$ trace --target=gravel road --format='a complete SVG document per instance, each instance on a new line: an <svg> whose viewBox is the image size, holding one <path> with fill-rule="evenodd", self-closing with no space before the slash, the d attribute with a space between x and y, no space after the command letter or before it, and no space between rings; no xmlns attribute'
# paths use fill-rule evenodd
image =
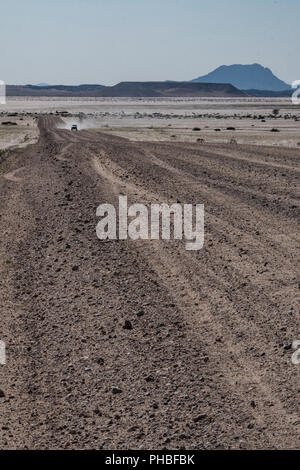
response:
<svg viewBox="0 0 300 470"><path fill-rule="evenodd" d="M39 121L40 139L36 144L11 152L0 165L0 206L1 228L0 257L0 339L6 342L7 364L0 366L0 448L9 449L300 449L299 367L291 362L293 340L300 339L299 292L299 170L300 150L243 145L133 142L93 130L74 132L57 128L54 117L42 116ZM96 207L103 202L117 203L118 194L127 194L129 202L205 203L205 246L201 251L187 252L182 241L100 241L96 236Z"/></svg>

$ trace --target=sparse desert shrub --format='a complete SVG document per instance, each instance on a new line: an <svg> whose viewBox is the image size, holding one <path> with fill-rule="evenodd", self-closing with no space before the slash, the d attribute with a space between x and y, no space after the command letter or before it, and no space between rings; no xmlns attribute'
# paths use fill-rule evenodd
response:
<svg viewBox="0 0 300 470"><path fill-rule="evenodd" d="M237 140L233 137L232 137L229 142L231 145L237 145Z"/></svg>
<svg viewBox="0 0 300 470"><path fill-rule="evenodd" d="M220 128L216 128L215 130L216 132L220 132L222 130Z"/></svg>
<svg viewBox="0 0 300 470"><path fill-rule="evenodd" d="M198 127L194 127L193 130L194 131L200 131L202 130Z"/></svg>
<svg viewBox="0 0 300 470"><path fill-rule="evenodd" d="M234 131L237 129L234 127L227 127L227 130L230 131Z"/></svg>
<svg viewBox="0 0 300 470"><path fill-rule="evenodd" d="M203 138L199 138L198 137L197 142L201 143L205 143L205 139Z"/></svg>
<svg viewBox="0 0 300 470"><path fill-rule="evenodd" d="M276 128L272 128L271 131L272 132L280 132L280 130Z"/></svg>

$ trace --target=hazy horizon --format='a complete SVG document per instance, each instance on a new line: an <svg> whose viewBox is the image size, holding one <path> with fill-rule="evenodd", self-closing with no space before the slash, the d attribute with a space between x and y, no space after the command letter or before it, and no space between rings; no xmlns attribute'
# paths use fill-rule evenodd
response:
<svg viewBox="0 0 300 470"><path fill-rule="evenodd" d="M1 72L0 78L9 84L36 84L40 83L72 85L87 84L113 85L122 81L187 81L206 74L222 65L258 63L271 69L276 76L287 83L300 79L300 67L297 59L297 36L300 5L296 0L232 0L226 3L219 0L167 0L163 2L156 0L121 0L45 0L41 2L37 0L12 0L1 5L0 38L5 46L2 51Z"/></svg>
<svg viewBox="0 0 300 470"><path fill-rule="evenodd" d="M103 85L100 83L80 83L76 84L60 83L56 83L40 82L38 83L31 83L21 84L24 85L29 85L45 87L46 86L71 86L90 85ZM263 66L263 64L222 64L217 68L227 65L231 66L232 65L259 65ZM163 82L163 80L156 80L153 82L157 81L159 84L159 82ZM130 80L133 82L140 82L137 80ZM111 85L112 86L116 85L121 82L117 82L119 83L111 84ZM192 80L188 79L187 80L183 80L183 82ZM152 82L149 80L145 80L145 82ZM211 70L207 73L212 72ZM199 78L197 77L192 77L195 78ZM10 84L8 85L12 85L14 84ZM120 81L123 82L123 80ZM105 86L111 86L107 85ZM276 77L279 78L281 77Z"/></svg>

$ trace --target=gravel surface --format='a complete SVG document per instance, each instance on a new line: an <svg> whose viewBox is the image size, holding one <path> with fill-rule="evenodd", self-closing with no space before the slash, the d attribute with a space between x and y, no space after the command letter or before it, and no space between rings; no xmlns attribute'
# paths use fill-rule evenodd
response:
<svg viewBox="0 0 300 470"><path fill-rule="evenodd" d="M280 449L300 448L299 366L291 364L292 342L300 337L299 296L299 149L239 145L162 142L134 142L92 130L73 132L56 128L55 117L45 116L39 118L40 138L37 144L13 151L0 164L0 206L1 228L0 261L1 322L0 337L7 345L7 364L0 366L0 444L2 449ZM181 241L99 241L96 236L96 207L103 202L117 203L118 194L126 194L130 202L205 203L205 246L200 252L187 252Z"/></svg>

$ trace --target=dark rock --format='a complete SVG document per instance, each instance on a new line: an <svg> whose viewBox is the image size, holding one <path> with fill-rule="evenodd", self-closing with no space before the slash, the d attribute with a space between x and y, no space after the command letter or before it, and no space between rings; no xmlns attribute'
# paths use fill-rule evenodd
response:
<svg viewBox="0 0 300 470"><path fill-rule="evenodd" d="M196 416L193 421L196 423L197 423L205 419L206 419L207 415L205 414L201 414L197 416Z"/></svg>
<svg viewBox="0 0 300 470"><path fill-rule="evenodd" d="M154 376L152 375L148 375L150 376L147 376L145 380L147 381L145 382L154 382L155 380Z"/></svg>
<svg viewBox="0 0 300 470"><path fill-rule="evenodd" d="M128 330L132 330L133 328L132 324L129 320L125 320L123 327L123 329Z"/></svg>

